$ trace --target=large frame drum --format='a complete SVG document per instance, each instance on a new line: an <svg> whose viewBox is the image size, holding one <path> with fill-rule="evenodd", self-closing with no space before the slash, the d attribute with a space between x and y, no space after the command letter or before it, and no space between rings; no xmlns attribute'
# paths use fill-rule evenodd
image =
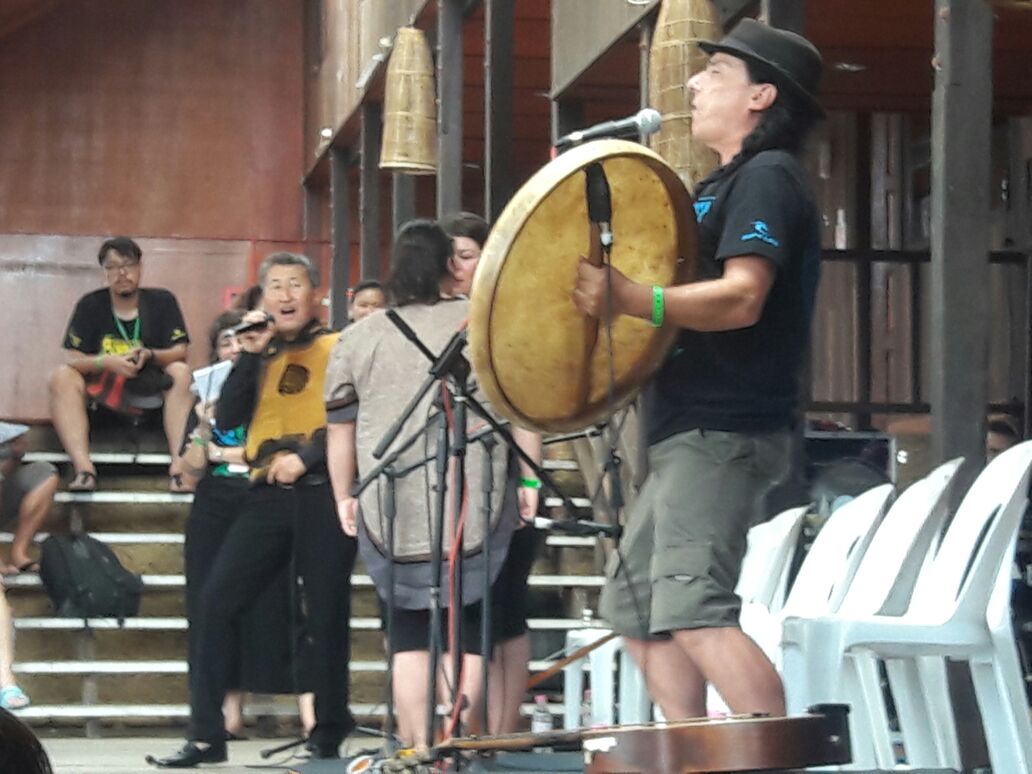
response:
<svg viewBox="0 0 1032 774"><path fill-rule="evenodd" d="M677 174L659 155L641 145L623 140L598 140L570 150L543 167L518 192L499 217L483 249L472 289L469 334L471 359L478 382L497 411L521 426L544 432L575 431L606 419L612 412L629 402L662 362L677 334L674 326L653 327L649 321L620 315L610 326L586 317L571 301L580 257L597 253L597 233L588 220L585 190L586 167L600 163L611 189L613 242L611 264L637 283L666 286L688 282L694 275L697 237L691 198Z"/></svg>

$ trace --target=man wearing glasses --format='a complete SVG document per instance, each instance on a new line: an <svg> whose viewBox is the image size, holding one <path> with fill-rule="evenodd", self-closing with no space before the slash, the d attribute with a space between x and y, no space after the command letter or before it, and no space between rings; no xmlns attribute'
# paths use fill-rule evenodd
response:
<svg viewBox="0 0 1032 774"><path fill-rule="evenodd" d="M53 372L50 382L51 419L76 472L69 487L70 491L93 491L97 485L97 473L89 454L87 405L94 404L134 416L162 406L164 428L173 462L169 470L171 491L184 491L177 460L186 421L193 402L189 389L191 372L185 361L189 338L176 297L166 289L140 288L142 250L130 237L115 237L102 243L97 258L106 275L107 286L87 294L78 301L68 325L63 345L67 352L67 361Z"/></svg>

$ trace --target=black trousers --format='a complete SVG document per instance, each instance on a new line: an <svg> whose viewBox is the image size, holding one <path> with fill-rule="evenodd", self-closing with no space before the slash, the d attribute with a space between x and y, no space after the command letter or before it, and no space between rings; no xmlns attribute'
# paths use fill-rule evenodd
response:
<svg viewBox="0 0 1032 774"><path fill-rule="evenodd" d="M294 583L291 566L284 566L267 588L254 596L224 645L228 658L226 688L273 694L291 694L313 689L296 681L294 671L294 622L297 618L292 609ZM226 538L235 522L244 510L250 485L246 478L221 477L208 474L198 484L185 529L184 559L186 583L186 608L188 623L188 663L191 694L200 689L196 682L204 677L201 673L200 633L203 613L203 592Z"/></svg>
<svg viewBox="0 0 1032 774"><path fill-rule="evenodd" d="M354 728L354 721L348 709L350 641L350 606L351 576L356 554L356 541L341 531L329 482L313 484L300 483L292 488L261 486L248 490L242 512L229 529L202 593L198 651L197 680L191 680L191 720L188 738L220 745L225 737L221 707L227 687L233 679L232 655L226 646L244 610L275 578L284 565L293 561L299 581L301 618L298 622L298 685L314 687L316 719L311 741L321 745L336 745Z"/></svg>

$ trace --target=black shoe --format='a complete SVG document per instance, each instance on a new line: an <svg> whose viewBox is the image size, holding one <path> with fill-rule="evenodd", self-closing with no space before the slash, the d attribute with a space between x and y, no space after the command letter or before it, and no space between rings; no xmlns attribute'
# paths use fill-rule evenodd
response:
<svg viewBox="0 0 1032 774"><path fill-rule="evenodd" d="M305 747L311 754L311 758L316 759L340 759L339 751L340 743L332 744L334 743L317 742L313 740L306 741Z"/></svg>
<svg viewBox="0 0 1032 774"><path fill-rule="evenodd" d="M217 745L213 744L205 748L201 748L195 742L187 742L179 751L165 758L155 758L149 755L145 757L146 762L159 768L193 768L203 763L218 763L227 761L226 744Z"/></svg>

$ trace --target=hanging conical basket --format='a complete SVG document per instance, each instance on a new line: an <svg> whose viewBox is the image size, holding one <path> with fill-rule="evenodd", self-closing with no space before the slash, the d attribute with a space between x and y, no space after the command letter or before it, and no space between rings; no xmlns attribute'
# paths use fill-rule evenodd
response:
<svg viewBox="0 0 1032 774"><path fill-rule="evenodd" d="M663 0L658 17L650 53L649 70L649 96L651 106L662 114L662 129L652 137L650 145L676 171L691 192L695 184L717 166L718 158L714 152L693 139L691 133L690 96L687 83L691 77L705 67L707 56L698 46L699 41L712 41L718 39L722 33L717 14L710 0Z"/></svg>
<svg viewBox="0 0 1032 774"><path fill-rule="evenodd" d="M385 88L382 143L380 158L380 168L414 174L435 174L437 167L437 134L434 71L430 47L422 30L407 27L399 29L387 69Z"/></svg>

